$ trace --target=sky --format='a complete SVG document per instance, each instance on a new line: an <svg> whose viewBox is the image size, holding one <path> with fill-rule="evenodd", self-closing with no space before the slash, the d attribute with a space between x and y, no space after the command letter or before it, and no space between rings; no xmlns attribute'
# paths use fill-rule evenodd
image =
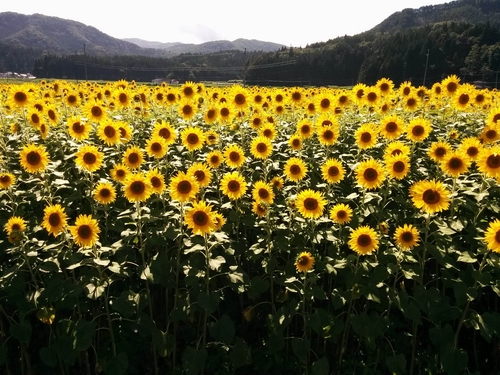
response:
<svg viewBox="0 0 500 375"><path fill-rule="evenodd" d="M417 9L421 6L443 4L451 1L433 0L349 0L343 1L313 0L255 0L247 1L221 0L173 0L169 1L151 0L126 1L104 0L64 1L56 0L13 0L0 2L0 12L14 12L29 15L36 13L73 20L95 28L115 38L137 38L149 41L190 43L198 44L216 40L233 40L241 38L272 42L294 47L304 47L308 44L326 41L340 36L357 34L369 30L380 23L392 14L407 8Z"/></svg>

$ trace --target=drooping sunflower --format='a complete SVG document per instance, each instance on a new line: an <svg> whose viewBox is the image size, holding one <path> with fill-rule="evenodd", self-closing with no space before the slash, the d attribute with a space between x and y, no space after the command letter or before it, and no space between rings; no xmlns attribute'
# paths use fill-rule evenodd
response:
<svg viewBox="0 0 500 375"><path fill-rule="evenodd" d="M102 165L104 157L104 153L98 150L97 146L91 145L82 145L75 154L75 163L80 169L85 170L90 172L94 172L100 169Z"/></svg>
<svg viewBox="0 0 500 375"><path fill-rule="evenodd" d="M301 180L307 175L308 169L306 164L301 158L295 157L291 157L293 158L288 159L283 168L285 176L288 180L296 182Z"/></svg>
<svg viewBox="0 0 500 375"><path fill-rule="evenodd" d="M69 135L74 139L79 141L87 139L90 135L92 129L91 125L85 122L79 117L70 117L66 123L68 130Z"/></svg>
<svg viewBox="0 0 500 375"><path fill-rule="evenodd" d="M255 201L259 203L263 202L268 204L272 204L274 200L274 192L271 184L261 180L256 181L252 190L252 196Z"/></svg>
<svg viewBox="0 0 500 375"><path fill-rule="evenodd" d="M201 201L193 203L193 207L186 210L185 216L184 220L188 228L192 230L194 234L200 235L204 235L209 234L215 230L216 230L215 214L212 210L212 206L208 204L204 201Z"/></svg>
<svg viewBox="0 0 500 375"><path fill-rule="evenodd" d="M302 191L297 195L296 202L296 207L300 214L305 218L317 219L322 215L326 201L322 193L311 189L307 189Z"/></svg>
<svg viewBox="0 0 500 375"><path fill-rule="evenodd" d="M449 191L442 182L434 180L423 180L414 183L410 189L410 193L414 206L427 213L431 214L445 210L449 207L450 197L450 193Z"/></svg>
<svg viewBox="0 0 500 375"><path fill-rule="evenodd" d="M42 139L46 139L49 132L50 126L47 124L42 122L39 126L38 129L40 132L40 136L41 134Z"/></svg>
<svg viewBox="0 0 500 375"><path fill-rule="evenodd" d="M488 147L484 147L481 151L476 161L477 166L479 171L488 177L495 178L500 177L500 145L496 144L494 146Z"/></svg>
<svg viewBox="0 0 500 375"><path fill-rule="evenodd" d="M449 154L452 150L452 146L446 141L438 141L431 143L431 144L428 151L428 155L430 158L436 162L440 162L444 160L447 154Z"/></svg>
<svg viewBox="0 0 500 375"><path fill-rule="evenodd" d="M417 228L410 224L405 224L402 226L398 226L395 231L394 235L394 239L397 245L403 250L410 250L417 246L420 240L420 236L419 232Z"/></svg>
<svg viewBox="0 0 500 375"><path fill-rule="evenodd" d="M350 237L348 244L351 249L360 255L369 255L378 249L379 243L378 236L374 229L367 225L358 228L351 232Z"/></svg>
<svg viewBox="0 0 500 375"><path fill-rule="evenodd" d="M467 137L462 140L462 141L458 148L458 149L464 153L469 157L471 161L473 161L477 159L480 153L483 148L483 146L478 138L474 137Z"/></svg>
<svg viewBox="0 0 500 375"><path fill-rule="evenodd" d="M70 232L76 245L83 247L93 247L98 240L100 231L97 220L93 219L91 215L87 215L81 214L76 218L75 225L69 227Z"/></svg>
<svg viewBox="0 0 500 375"><path fill-rule="evenodd" d="M223 153L225 162L228 167L232 168L239 168L244 164L246 159L243 148L238 144L231 144L226 146Z"/></svg>
<svg viewBox="0 0 500 375"><path fill-rule="evenodd" d="M11 173L3 172L1 173L0 174L0 189L6 189L10 187L15 184L16 180L15 176Z"/></svg>
<svg viewBox="0 0 500 375"><path fill-rule="evenodd" d="M429 120L422 118L414 118L407 124L406 129L406 134L407 138L413 142L420 142L426 139L429 135L432 130L431 124Z"/></svg>
<svg viewBox="0 0 500 375"><path fill-rule="evenodd" d="M496 219L489 223L488 227L485 232L484 241L487 247L487 249L500 254L500 219Z"/></svg>
<svg viewBox="0 0 500 375"><path fill-rule="evenodd" d="M180 135L183 146L187 148L188 151L192 151L197 150L202 148L205 142L205 135L202 129L193 126L189 126L182 130Z"/></svg>
<svg viewBox="0 0 500 375"><path fill-rule="evenodd" d="M264 136L258 136L253 138L250 144L250 151L253 157L257 159L265 159L269 158L272 153L273 149L273 145L271 140Z"/></svg>
<svg viewBox="0 0 500 375"><path fill-rule="evenodd" d="M160 194L164 192L166 189L165 178L163 174L159 172L158 168L153 168L146 173L146 179L148 180L151 187L152 193Z"/></svg>
<svg viewBox="0 0 500 375"><path fill-rule="evenodd" d="M223 153L218 150L214 150L210 152L209 152L206 158L207 163L211 168L215 169L219 167L223 160L223 155L221 154Z"/></svg>
<svg viewBox="0 0 500 375"><path fill-rule="evenodd" d="M49 161L49 156L44 146L40 145L38 146L32 143L31 143L24 146L20 153L20 163L24 170L30 173L40 173L45 171L48 165Z"/></svg>
<svg viewBox="0 0 500 375"><path fill-rule="evenodd" d="M373 158L366 160L359 163L355 170L356 178L358 185L368 190L375 189L381 186L381 185L385 179L385 169L381 163L377 160Z"/></svg>
<svg viewBox="0 0 500 375"><path fill-rule="evenodd" d="M319 128L316 129L316 133L320 144L327 146L330 146L336 143L339 135L339 130L338 126L334 125L329 125L327 126L323 126Z"/></svg>
<svg viewBox="0 0 500 375"><path fill-rule="evenodd" d="M168 147L166 142L165 139L159 136L153 136L146 141L146 152L148 156L153 157L156 159L160 159L164 157L167 153L168 151Z"/></svg>
<svg viewBox="0 0 500 375"><path fill-rule="evenodd" d="M209 185L212 179L212 173L208 165L202 162L196 162L189 167L186 174L193 176L196 180L201 188L205 187Z"/></svg>
<svg viewBox="0 0 500 375"><path fill-rule="evenodd" d="M364 149L371 148L375 146L377 142L378 130L377 126L373 123L364 123L355 131L354 136L357 144L359 148Z"/></svg>
<svg viewBox="0 0 500 375"><path fill-rule="evenodd" d="M462 151L458 150L452 150L446 154L441 162L440 166L444 173L452 177L456 178L463 174L467 172L470 165L471 161L467 154Z"/></svg>
<svg viewBox="0 0 500 375"><path fill-rule="evenodd" d="M97 134L100 140L110 147L119 143L120 143L120 131L116 125L113 121L108 119L109 120L102 121L99 125L97 129Z"/></svg>
<svg viewBox="0 0 500 375"><path fill-rule="evenodd" d="M177 133L170 123L159 120L159 121L154 124L151 137L154 137L159 136L163 138L168 146L174 143L177 137Z"/></svg>
<svg viewBox="0 0 500 375"><path fill-rule="evenodd" d="M118 182L123 183L131 172L129 168L124 164L115 164L114 166L110 171L111 178L115 181Z"/></svg>
<svg viewBox="0 0 500 375"><path fill-rule="evenodd" d="M385 138L389 140L393 140L397 138L401 135L404 130L404 120L400 117L396 115L392 114L393 115L388 115L383 117L380 121L380 125L379 130L380 134Z"/></svg>
<svg viewBox="0 0 500 375"><path fill-rule="evenodd" d="M18 216L14 216L9 218L7 222L4 226L4 229L8 236L15 232L24 232L26 228L26 221L22 218Z"/></svg>
<svg viewBox="0 0 500 375"><path fill-rule="evenodd" d="M296 268L297 272L302 272L306 273L312 269L315 263L315 259L310 252L301 252L297 257L295 262L294 264Z"/></svg>
<svg viewBox="0 0 500 375"><path fill-rule="evenodd" d="M342 164L342 162L337 159L333 158L328 158L325 162L321 167L321 171L322 177L325 181L331 184L336 184L343 180L345 173L345 169Z"/></svg>
<svg viewBox="0 0 500 375"><path fill-rule="evenodd" d="M130 173L124 182L123 188L125 197L128 201L133 203L146 201L150 197L152 193L152 189L149 181L146 177L144 173L140 172Z"/></svg>
<svg viewBox="0 0 500 375"><path fill-rule="evenodd" d="M329 216L332 221L338 224L346 224L350 222L352 218L352 214L353 212L350 206L346 204L340 203L332 207L329 213Z"/></svg>
<svg viewBox="0 0 500 375"><path fill-rule="evenodd" d="M111 183L106 181L98 182L98 185L94 188L93 192L93 196L95 200L101 204L106 205L111 203L115 201L116 197L116 189Z"/></svg>
<svg viewBox="0 0 500 375"><path fill-rule="evenodd" d="M220 184L222 192L232 200L240 199L245 193L247 189L247 184L243 176L239 173L235 171L235 172L226 173L223 177Z"/></svg>
<svg viewBox="0 0 500 375"><path fill-rule="evenodd" d="M410 170L410 158L406 154L400 153L395 155L386 157L385 160L386 171L390 178L394 178L400 180L404 178L408 174Z"/></svg>
<svg viewBox="0 0 500 375"><path fill-rule="evenodd" d="M143 162L144 158L142 149L138 146L129 146L125 151L122 157L122 164L126 165L130 170L134 170L139 168Z"/></svg>
<svg viewBox="0 0 500 375"><path fill-rule="evenodd" d="M47 230L47 232L55 237L64 230L67 225L67 216L63 207L59 204L45 206L42 227Z"/></svg>
<svg viewBox="0 0 500 375"><path fill-rule="evenodd" d="M200 187L195 176L179 171L176 176L171 179L169 186L169 191L172 199L181 202L193 201L199 191Z"/></svg>

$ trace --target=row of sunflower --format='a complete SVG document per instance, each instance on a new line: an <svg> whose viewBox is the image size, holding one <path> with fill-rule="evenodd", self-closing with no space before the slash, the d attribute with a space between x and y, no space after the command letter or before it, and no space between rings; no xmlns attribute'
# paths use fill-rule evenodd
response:
<svg viewBox="0 0 500 375"><path fill-rule="evenodd" d="M351 88L208 86L191 81L179 86L150 86L124 81L104 83L51 81L0 85L0 218L4 231L1 239L1 328L0 365L12 372L108 373L112 374L157 373L305 373L356 372L383 373L494 373L500 365L487 354L499 346L500 316L494 309L500 293L498 274L500 243L499 198L500 154L500 96L495 90L479 89L451 75L427 89L404 82L398 88L386 77L371 86L360 83Z"/></svg>

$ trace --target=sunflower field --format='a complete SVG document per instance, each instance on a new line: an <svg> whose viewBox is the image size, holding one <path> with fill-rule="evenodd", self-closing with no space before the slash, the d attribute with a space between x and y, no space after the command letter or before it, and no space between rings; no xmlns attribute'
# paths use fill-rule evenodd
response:
<svg viewBox="0 0 500 375"><path fill-rule="evenodd" d="M451 75L427 88L405 82L397 87L387 77L370 86L360 83L351 88L211 86L192 82L176 85L151 86L122 80L108 83L53 81L0 83L0 373L13 374L500 374L500 92L472 86Z"/></svg>

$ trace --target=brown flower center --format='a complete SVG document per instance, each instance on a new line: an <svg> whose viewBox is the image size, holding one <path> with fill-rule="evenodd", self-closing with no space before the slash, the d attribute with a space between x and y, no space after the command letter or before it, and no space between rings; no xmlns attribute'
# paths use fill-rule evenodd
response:
<svg viewBox="0 0 500 375"><path fill-rule="evenodd" d="M425 130L423 126L419 125L417 125L412 128L412 135L418 137L423 135Z"/></svg>
<svg viewBox="0 0 500 375"><path fill-rule="evenodd" d="M59 214L57 213L51 213L48 218L48 223L49 221L50 226L55 227L59 226L59 225L61 222L61 218Z"/></svg>
<svg viewBox="0 0 500 375"><path fill-rule="evenodd" d="M92 237L92 233L93 233L92 229L89 225L85 224L84 225L80 225L77 232L79 237L85 240L89 239Z"/></svg>
<svg viewBox="0 0 500 375"><path fill-rule="evenodd" d="M76 122L72 124L72 128L73 132L79 134L79 133L83 133L85 128L84 127L80 122Z"/></svg>
<svg viewBox="0 0 500 375"><path fill-rule="evenodd" d="M336 166L330 166L328 170L328 175L331 177L335 177L339 175L340 173L340 171L338 167Z"/></svg>
<svg viewBox="0 0 500 375"><path fill-rule="evenodd" d="M456 83L455 82L451 82L449 83L448 83L446 87L447 87L447 91L451 93L455 92L456 91L458 87Z"/></svg>
<svg viewBox="0 0 500 375"><path fill-rule="evenodd" d="M229 158L232 162L237 163L241 158L240 153L236 151L232 151L229 155Z"/></svg>
<svg viewBox="0 0 500 375"><path fill-rule="evenodd" d="M331 130L327 130L323 132L323 138L328 141L330 141L334 139L334 135L335 136L333 131Z"/></svg>
<svg viewBox="0 0 500 375"><path fill-rule="evenodd" d="M423 202L429 205L433 205L439 203L441 199L439 192L433 189L428 189L423 193L422 198Z"/></svg>
<svg viewBox="0 0 500 375"><path fill-rule="evenodd" d="M371 141L372 137L371 133L367 132L363 132L360 137L361 142L365 143L369 143Z"/></svg>
<svg viewBox="0 0 500 375"><path fill-rule="evenodd" d="M229 116L229 109L224 107L224 109L223 107L220 111L221 116L225 117Z"/></svg>
<svg viewBox="0 0 500 375"><path fill-rule="evenodd" d="M367 99L369 102L373 102L377 100L377 94L374 92L370 92L369 94L368 92Z"/></svg>
<svg viewBox="0 0 500 375"><path fill-rule="evenodd" d="M269 192L268 190L264 188L260 188L258 191L258 196L262 199L267 199L269 196Z"/></svg>
<svg viewBox="0 0 500 375"><path fill-rule="evenodd" d="M38 124L40 121L40 120L39 116L35 113L31 115L31 120L34 124Z"/></svg>
<svg viewBox="0 0 500 375"><path fill-rule="evenodd" d="M412 107L416 105L416 99L414 98L409 98L407 101L407 106L411 108Z"/></svg>
<svg viewBox="0 0 500 375"><path fill-rule="evenodd" d="M454 157L449 160L448 165L451 170L458 170L462 168L464 164L463 160L457 157Z"/></svg>
<svg viewBox="0 0 500 375"><path fill-rule="evenodd" d="M398 124L392 121L387 123L385 128L388 133L392 133L397 131L398 129Z"/></svg>
<svg viewBox="0 0 500 375"><path fill-rule="evenodd" d="M203 211L197 211L192 215L193 221L196 225L201 227L207 225L207 224L209 221L209 216Z"/></svg>
<svg viewBox="0 0 500 375"><path fill-rule="evenodd" d="M487 157L486 164L489 168L494 169L500 168L500 155L491 155Z"/></svg>
<svg viewBox="0 0 500 375"><path fill-rule="evenodd" d="M6 175L1 175L0 178L0 182L3 184L9 184L11 183L11 179L10 176Z"/></svg>
<svg viewBox="0 0 500 375"><path fill-rule="evenodd" d="M183 114L187 116L191 115L193 112L193 107L190 105L184 105L182 109Z"/></svg>
<svg viewBox="0 0 500 375"><path fill-rule="evenodd" d="M239 191L240 187L240 183L239 182L235 180L230 180L232 181L229 181L227 186L229 191L234 192L235 192Z"/></svg>
<svg viewBox="0 0 500 375"><path fill-rule="evenodd" d="M177 187L178 192L181 194L189 194L192 190L192 185L189 181L185 180L181 181L180 181Z"/></svg>
<svg viewBox="0 0 500 375"><path fill-rule="evenodd" d="M496 243L500 243L500 230L498 230L495 234L495 241Z"/></svg>
<svg viewBox="0 0 500 375"><path fill-rule="evenodd" d="M303 125L300 130L303 135L308 135L311 131L311 127L308 125Z"/></svg>
<svg viewBox="0 0 500 375"><path fill-rule="evenodd" d="M366 234L362 234L357 238L357 242L358 246L363 247L367 247L371 245L372 241L372 239L370 235Z"/></svg>
<svg viewBox="0 0 500 375"><path fill-rule="evenodd" d="M295 164L293 165L291 165L289 170L292 175L297 175L301 173L301 167Z"/></svg>
<svg viewBox="0 0 500 375"><path fill-rule="evenodd" d="M492 129L488 130L485 134L485 137L490 140L494 140L497 136L497 134L498 134L496 130Z"/></svg>
<svg viewBox="0 0 500 375"><path fill-rule="evenodd" d="M305 256L301 256L298 260L298 264L302 266L307 266L309 263L309 257L304 255Z"/></svg>
<svg viewBox="0 0 500 375"><path fill-rule="evenodd" d="M27 101L27 95L23 92L16 92L14 96L14 100L19 103L23 103Z"/></svg>
<svg viewBox="0 0 500 375"><path fill-rule="evenodd" d="M341 210L337 211L336 215L337 219L342 220L346 219L347 217L348 216L346 211L344 210Z"/></svg>
<svg viewBox="0 0 500 375"><path fill-rule="evenodd" d="M112 126L106 126L104 129L104 133L107 138L111 138L115 137L116 133L116 129Z"/></svg>
<svg viewBox="0 0 500 375"><path fill-rule="evenodd" d="M151 185L155 188L160 188L162 184L161 179L156 176L154 176L150 178Z"/></svg>
<svg viewBox="0 0 500 375"><path fill-rule="evenodd" d="M402 161L396 161L393 165L393 171L396 173L401 173L405 171L406 167L405 168L405 163Z"/></svg>
<svg viewBox="0 0 500 375"><path fill-rule="evenodd" d="M193 133L190 133L187 137L187 143L191 145L195 145L199 142L199 138L197 134Z"/></svg>
<svg viewBox="0 0 500 375"><path fill-rule="evenodd" d="M103 198L109 198L111 196L111 192L108 188L104 188L99 191L99 195Z"/></svg>
<svg viewBox="0 0 500 375"><path fill-rule="evenodd" d="M378 173L376 169L370 167L365 170L363 174L364 179L369 182L372 182L378 179Z"/></svg>
<svg viewBox="0 0 500 375"><path fill-rule="evenodd" d="M325 98L321 100L320 104L321 108L326 109L330 107L330 103L331 104L329 99L327 98Z"/></svg>
<svg viewBox="0 0 500 375"><path fill-rule="evenodd" d="M407 231L401 234L401 238L402 242L407 243L413 242L414 238L413 234L411 232Z"/></svg>
<svg viewBox="0 0 500 375"><path fill-rule="evenodd" d="M314 211L319 208L319 203L317 199L311 197L304 199L304 208L309 211Z"/></svg>
<svg viewBox="0 0 500 375"><path fill-rule="evenodd" d="M474 157L479 153L479 149L476 146L472 146L468 148L466 152L468 156L473 157Z"/></svg>
<svg viewBox="0 0 500 375"><path fill-rule="evenodd" d="M170 138L171 134L169 129L167 128L162 128L158 133L161 137L167 140Z"/></svg>
<svg viewBox="0 0 500 375"><path fill-rule="evenodd" d="M40 163L41 163L41 155L36 151L32 151L27 154L26 159L27 163L31 165L36 166Z"/></svg>
<svg viewBox="0 0 500 375"><path fill-rule="evenodd" d="M102 114L103 113L101 108L98 106L94 106L91 108L91 112L92 116L96 117L100 117Z"/></svg>
<svg viewBox="0 0 500 375"><path fill-rule="evenodd" d="M234 100L237 105L241 105L245 104L246 100L245 96L242 94L240 93L236 95Z"/></svg>
<svg viewBox="0 0 500 375"><path fill-rule="evenodd" d="M459 96L458 101L461 105L465 105L469 102L469 98L470 99L468 94L464 93Z"/></svg>
<svg viewBox="0 0 500 375"><path fill-rule="evenodd" d="M146 185L141 181L134 181L130 186L130 190L136 195L140 195L144 193L146 189Z"/></svg>

